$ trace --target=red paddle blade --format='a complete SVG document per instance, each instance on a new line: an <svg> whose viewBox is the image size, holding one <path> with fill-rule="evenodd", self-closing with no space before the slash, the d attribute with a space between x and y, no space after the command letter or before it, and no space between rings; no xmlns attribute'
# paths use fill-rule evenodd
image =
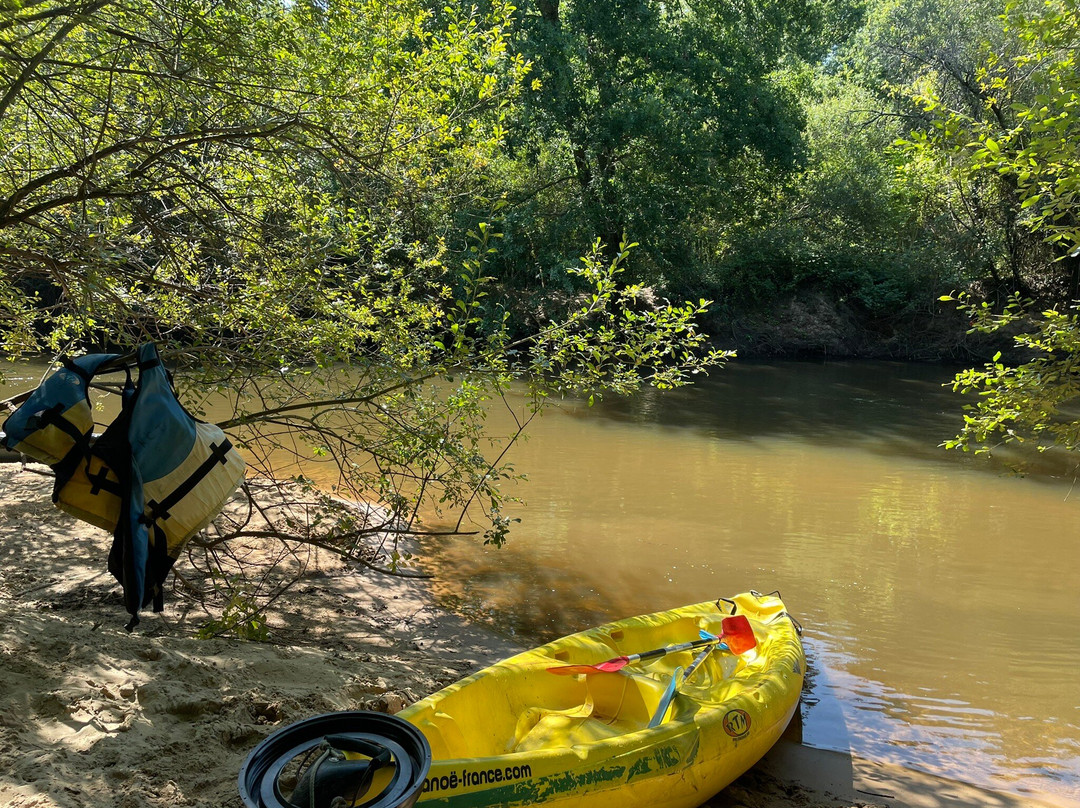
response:
<svg viewBox="0 0 1080 808"><path fill-rule="evenodd" d="M742 615L736 615L722 619L722 640L734 654L741 654L756 647L757 641L752 628L746 616Z"/></svg>
<svg viewBox="0 0 1080 808"><path fill-rule="evenodd" d="M626 666L630 661L628 657L622 656L593 665L572 665L552 667L547 668L548 672L560 675L565 675L586 674L598 672L615 672Z"/></svg>

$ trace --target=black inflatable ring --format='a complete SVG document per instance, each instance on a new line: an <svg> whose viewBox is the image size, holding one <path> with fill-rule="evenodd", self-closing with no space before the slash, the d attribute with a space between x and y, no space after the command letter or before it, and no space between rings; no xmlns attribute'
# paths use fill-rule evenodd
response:
<svg viewBox="0 0 1080 808"><path fill-rule="evenodd" d="M238 781L239 793L246 808L294 808L283 796L278 787L278 779L282 770L290 761L320 745L326 736L343 736L355 741L358 745L380 747L392 753L396 770L391 781L373 801L363 803L364 808L411 808L419 798L432 758L430 747L426 739L418 729L402 719L386 714L363 711L344 711L317 716L290 725L270 735L251 751L240 770Z"/></svg>

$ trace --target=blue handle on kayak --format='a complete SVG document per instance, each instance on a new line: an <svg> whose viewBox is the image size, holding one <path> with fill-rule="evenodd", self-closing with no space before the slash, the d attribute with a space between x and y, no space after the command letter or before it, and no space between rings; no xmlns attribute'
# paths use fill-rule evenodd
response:
<svg viewBox="0 0 1080 808"><path fill-rule="evenodd" d="M668 684L648 725L649 728L655 728L661 724L677 691L681 674L683 683L693 674L708 655L715 649L730 650L724 641L714 645L710 645L700 652L684 673L682 666L676 668ZM700 630L700 638L717 641L721 638L704 630Z"/></svg>
<svg viewBox="0 0 1080 808"><path fill-rule="evenodd" d="M680 665L674 671L666 689L660 700L658 707L647 726L653 728L659 725L662 721L675 694L678 679L684 669Z"/></svg>

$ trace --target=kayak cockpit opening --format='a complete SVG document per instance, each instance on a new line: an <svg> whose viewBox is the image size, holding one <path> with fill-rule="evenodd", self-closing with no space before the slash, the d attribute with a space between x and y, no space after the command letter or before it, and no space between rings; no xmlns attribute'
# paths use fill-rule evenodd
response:
<svg viewBox="0 0 1080 808"><path fill-rule="evenodd" d="M428 738L435 759L452 759L571 747L583 743L593 743L645 729L663 694L667 682L653 674L632 672L600 673L588 676L558 677L543 670L508 670L498 671L451 694L439 704L409 718ZM464 721L463 716L476 716L476 721Z"/></svg>

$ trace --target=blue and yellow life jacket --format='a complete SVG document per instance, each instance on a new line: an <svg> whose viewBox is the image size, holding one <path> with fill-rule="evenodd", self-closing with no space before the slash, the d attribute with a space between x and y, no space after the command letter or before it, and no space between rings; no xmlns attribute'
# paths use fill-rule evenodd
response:
<svg viewBox="0 0 1080 808"><path fill-rule="evenodd" d="M52 500L61 509L82 520L113 532L114 538L107 566L123 586L125 605L132 618L128 630L138 623L138 610L153 602L155 612L163 609L162 584L185 543L215 517L243 479L245 463L217 426L194 419L181 405L155 346L148 342L137 351L138 382L131 381L132 367L115 354L95 354L64 361L62 368L45 380L3 425L3 445L52 466L56 475ZM96 374L125 372L121 412L96 439L88 387Z"/></svg>

